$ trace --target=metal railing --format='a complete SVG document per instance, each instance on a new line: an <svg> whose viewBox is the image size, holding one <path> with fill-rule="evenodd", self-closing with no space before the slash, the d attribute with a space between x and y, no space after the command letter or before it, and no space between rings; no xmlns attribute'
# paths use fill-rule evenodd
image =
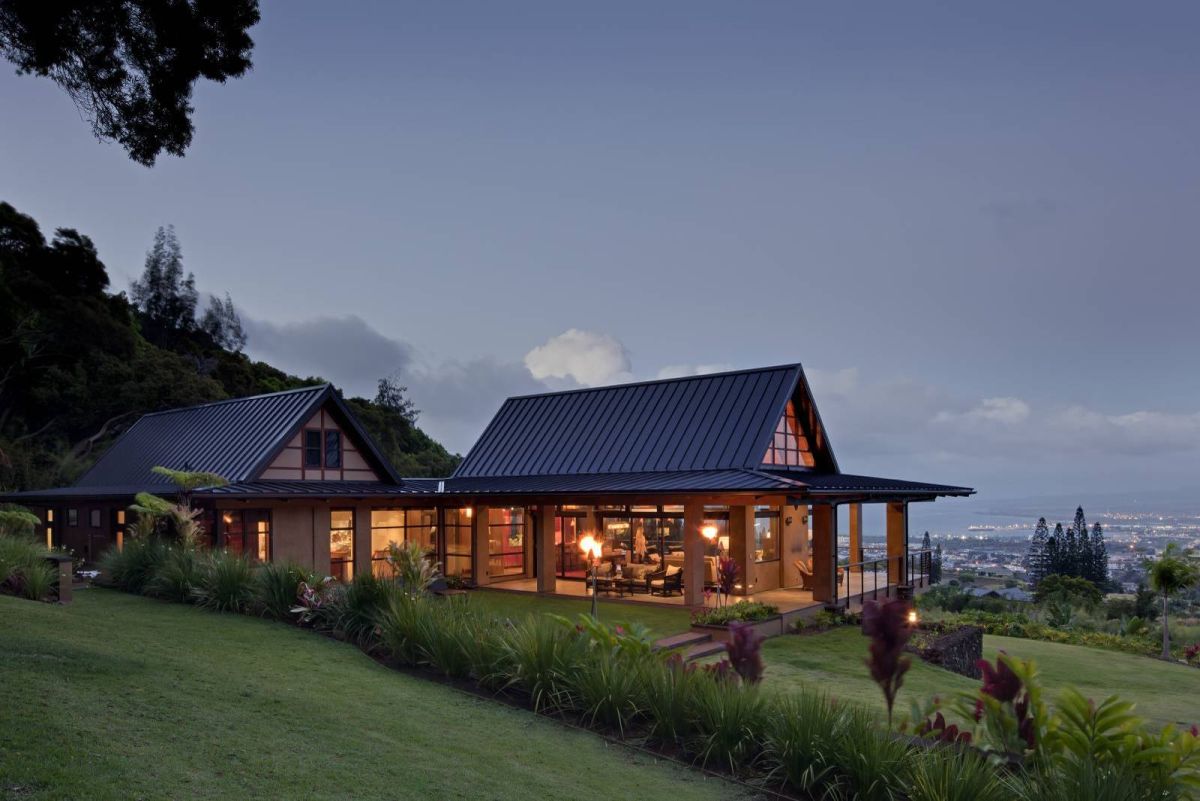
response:
<svg viewBox="0 0 1200 801"><path fill-rule="evenodd" d="M861 601L885 599L897 596L901 585L905 585L914 589L928 587L932 562L932 550L920 549L890 557L838 564L836 579L835 601L844 603L848 608L855 597Z"/></svg>

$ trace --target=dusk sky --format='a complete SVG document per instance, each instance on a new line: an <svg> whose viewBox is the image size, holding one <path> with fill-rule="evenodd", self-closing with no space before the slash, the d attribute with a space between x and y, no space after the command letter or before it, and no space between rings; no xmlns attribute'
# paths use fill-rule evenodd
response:
<svg viewBox="0 0 1200 801"><path fill-rule="evenodd" d="M264 3L249 75L223 86L204 83L195 92L196 139L186 155L144 169L116 145L96 142L66 94L50 81L0 70L0 196L50 229L71 226L92 237L119 291L139 272L157 226L173 223L201 291L231 294L248 325L250 354L296 373L325 376L352 394L372 394L376 378L398 372L421 410L420 424L454 451L465 451L506 395L699 371L804 362L843 471L975 486L981 498L1200 486L1200 316L1200 5L1189 3L828 4L689 3Z"/></svg>

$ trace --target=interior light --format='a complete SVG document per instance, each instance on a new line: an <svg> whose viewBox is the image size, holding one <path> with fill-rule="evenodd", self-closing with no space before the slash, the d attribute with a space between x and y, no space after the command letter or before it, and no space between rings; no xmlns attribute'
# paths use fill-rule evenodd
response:
<svg viewBox="0 0 1200 801"><path fill-rule="evenodd" d="M702 536L703 536L710 541L714 540L717 536L718 530L716 526L710 524L702 527L701 532Z"/></svg>

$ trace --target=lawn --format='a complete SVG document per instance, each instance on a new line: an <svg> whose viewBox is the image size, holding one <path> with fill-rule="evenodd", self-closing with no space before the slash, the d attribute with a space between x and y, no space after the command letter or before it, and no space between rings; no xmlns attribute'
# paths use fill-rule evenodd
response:
<svg viewBox="0 0 1200 801"><path fill-rule="evenodd" d="M1200 720L1200 670L1124 653L1015 638L985 636L984 657L993 658L999 649L1017 657L1036 661L1049 700L1053 700L1061 690L1073 685L1087 696L1099 699L1114 693L1137 704L1137 712L1157 723L1193 723ZM867 642L857 628L847 627L817 635L780 637L767 641L762 648L766 665L765 684L777 687L803 685L823 689L838 698L865 702L883 712L881 691L870 679L863 661ZM978 688L980 682L916 661L906 676L896 705L905 712L913 701L958 690Z"/></svg>
<svg viewBox="0 0 1200 801"><path fill-rule="evenodd" d="M590 613L590 600L539 596L533 593L480 590L474 590L469 595L472 605L481 606L494 613L510 617L518 617L533 613L550 613L560 615L572 620L580 614ZM690 624L690 612L685 608L633 602L619 603L609 601L602 597L599 601L599 616L601 620L612 623L621 622L629 623L639 622L647 626L655 636L661 637L688 631Z"/></svg>
<svg viewBox="0 0 1200 801"><path fill-rule="evenodd" d="M589 787L602 787L605 799L737 799L739 788L671 763L655 760L532 714L379 666L355 648L285 625L94 589L77 592L74 604L62 607L0 597L0 799L345 799L541 799L577 797Z"/></svg>

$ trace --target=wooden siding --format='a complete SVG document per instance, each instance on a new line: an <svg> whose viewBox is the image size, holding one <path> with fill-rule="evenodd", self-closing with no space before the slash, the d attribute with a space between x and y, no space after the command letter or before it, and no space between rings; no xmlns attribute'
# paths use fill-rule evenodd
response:
<svg viewBox="0 0 1200 801"><path fill-rule="evenodd" d="M274 460L266 467L258 478L265 480L377 481L381 478L371 467L361 450L362 445L342 427L335 422L326 405L312 416L298 433L290 439ZM340 431L342 446L342 468L306 468L304 464L304 432L309 429L332 430Z"/></svg>

